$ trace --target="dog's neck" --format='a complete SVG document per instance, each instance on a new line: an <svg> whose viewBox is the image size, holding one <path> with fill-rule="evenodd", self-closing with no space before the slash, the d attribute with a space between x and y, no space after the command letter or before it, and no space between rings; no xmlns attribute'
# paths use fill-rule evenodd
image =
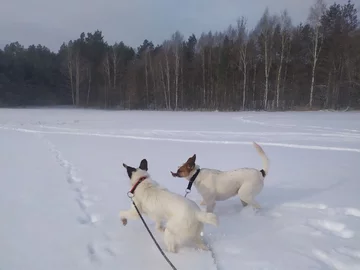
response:
<svg viewBox="0 0 360 270"><path fill-rule="evenodd" d="M196 171L200 169L200 166L199 165L195 165L194 169L192 170L186 178L186 179L190 181L193 176L198 172Z"/></svg>
<svg viewBox="0 0 360 270"><path fill-rule="evenodd" d="M189 181L187 188L188 191L191 191L191 188L194 183L198 177L198 176L200 172L200 168L197 164L187 178Z"/></svg>
<svg viewBox="0 0 360 270"><path fill-rule="evenodd" d="M128 192L133 195L134 195L136 188L137 190L138 185L142 183L142 182L148 178L148 176L144 175L146 176L141 176L135 183L132 187L130 191Z"/></svg>

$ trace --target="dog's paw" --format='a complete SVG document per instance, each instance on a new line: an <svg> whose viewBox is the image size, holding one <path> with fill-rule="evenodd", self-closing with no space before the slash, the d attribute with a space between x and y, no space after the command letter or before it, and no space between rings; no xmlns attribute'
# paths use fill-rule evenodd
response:
<svg viewBox="0 0 360 270"><path fill-rule="evenodd" d="M205 245L201 245L197 247L197 250L202 251L210 251L210 248Z"/></svg>
<svg viewBox="0 0 360 270"><path fill-rule="evenodd" d="M127 219L125 218L121 218L122 223L125 227L127 224Z"/></svg>
<svg viewBox="0 0 360 270"><path fill-rule="evenodd" d="M171 253L176 253L174 254L178 253L178 249L175 247L171 247L169 248L168 246L167 251Z"/></svg>

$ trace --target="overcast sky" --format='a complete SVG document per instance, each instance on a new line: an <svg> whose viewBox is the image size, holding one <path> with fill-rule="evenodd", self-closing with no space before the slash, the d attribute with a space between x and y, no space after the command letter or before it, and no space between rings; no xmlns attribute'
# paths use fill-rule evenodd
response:
<svg viewBox="0 0 360 270"><path fill-rule="evenodd" d="M62 42L78 38L81 32L92 32L97 29L102 30L106 40L111 44L117 41L123 41L127 44L136 47L146 38L157 44L170 37L177 29L187 37L194 32L197 36L204 31L210 31L223 30L231 24L235 24L238 17L243 16L247 17L249 27L253 27L261 16L267 6L271 13L279 13L286 7L295 24L306 19L310 7L315 0L178 0L60 0L1 0L0 11L0 46L16 40L26 46L40 43L57 52ZM335 1L341 4L348 0ZM360 0L352 0L355 4ZM335 2L327 0L328 4Z"/></svg>

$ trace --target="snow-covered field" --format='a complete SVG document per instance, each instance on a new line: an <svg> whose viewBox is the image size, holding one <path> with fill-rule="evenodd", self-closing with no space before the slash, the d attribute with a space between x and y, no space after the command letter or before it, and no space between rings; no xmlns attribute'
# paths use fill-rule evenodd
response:
<svg viewBox="0 0 360 270"><path fill-rule="evenodd" d="M196 152L199 166L226 170L241 167L261 167L261 160L251 143L256 140L263 148L271 160L269 176L265 179L265 188L257 199L264 209L257 213L249 208L242 209L238 198L218 203L215 210L220 222L220 227L205 226L205 237L212 247L214 259L211 253L188 248L168 256L178 269L191 270L275 269L279 270L306 269L360 269L360 113L303 112L267 113L136 112L63 109L1 109L0 114L0 270L15 270L170 269L140 221L130 221L126 227L122 226L118 213L131 205L126 194L130 187L122 162L136 167L142 158L147 158L152 177L171 190L183 194L187 184L186 180L172 177L169 173ZM155 231L153 222L146 218L158 241L163 246L161 234ZM199 203L201 198L194 188L189 197Z"/></svg>

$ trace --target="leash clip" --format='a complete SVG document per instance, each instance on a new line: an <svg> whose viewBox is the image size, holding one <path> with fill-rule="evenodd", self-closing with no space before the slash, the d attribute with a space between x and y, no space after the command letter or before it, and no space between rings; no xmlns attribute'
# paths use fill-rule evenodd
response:
<svg viewBox="0 0 360 270"><path fill-rule="evenodd" d="M127 195L131 200L134 196L134 195L131 191L129 191L128 190Z"/></svg>

